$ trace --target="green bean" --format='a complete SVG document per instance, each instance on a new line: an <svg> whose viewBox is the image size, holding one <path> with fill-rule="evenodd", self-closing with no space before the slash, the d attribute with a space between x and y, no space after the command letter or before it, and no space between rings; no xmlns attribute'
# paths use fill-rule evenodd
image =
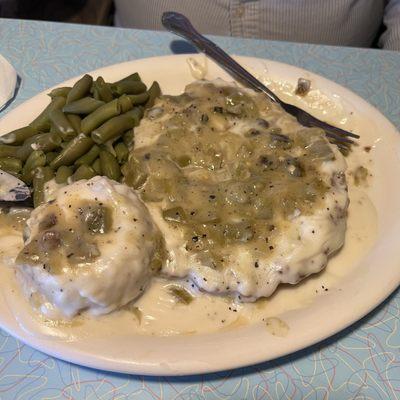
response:
<svg viewBox="0 0 400 400"><path fill-rule="evenodd" d="M97 109L93 112L84 118L81 123L81 131L86 134L88 134L101 125L106 121L113 117L118 116L121 112L121 108L118 99L117 99L105 104Z"/></svg>
<svg viewBox="0 0 400 400"><path fill-rule="evenodd" d="M98 175L102 175L101 165L100 162L100 158L97 158L91 166L96 173Z"/></svg>
<svg viewBox="0 0 400 400"><path fill-rule="evenodd" d="M157 97L159 97L161 94L161 90L159 85L158 82L154 81L150 87L147 92L149 94L149 98L146 103L145 106L145 108L149 108L153 107L154 104Z"/></svg>
<svg viewBox="0 0 400 400"><path fill-rule="evenodd" d="M7 157L19 158L18 156L18 152L20 148L20 146L5 145L6 144L2 145L0 143L0 158Z"/></svg>
<svg viewBox="0 0 400 400"><path fill-rule="evenodd" d="M44 202L45 192L45 184L49 181L54 177L54 172L50 167L46 166L47 167L39 167L35 170L33 178L33 201L35 209Z"/></svg>
<svg viewBox="0 0 400 400"><path fill-rule="evenodd" d="M102 77L98 77L94 83L92 87L93 87L94 91L97 95L99 100L106 101L104 102L109 102L113 100L113 95L111 90L109 86L109 84L105 83L104 79Z"/></svg>
<svg viewBox="0 0 400 400"><path fill-rule="evenodd" d="M146 86L143 82L139 81L128 80L124 81L123 81L116 84L112 84L111 87L112 92L117 95L128 94L137 94L142 93L146 91Z"/></svg>
<svg viewBox="0 0 400 400"><path fill-rule="evenodd" d="M90 166L83 164L78 168L72 176L72 179L74 182L77 181L84 179L90 179L95 176L96 176L96 173L91 166Z"/></svg>
<svg viewBox="0 0 400 400"><path fill-rule="evenodd" d="M55 97L51 100L50 104L28 125L39 131L48 131L50 128L50 123L49 116L50 112L56 109L63 109L61 108L65 105L66 99L63 97Z"/></svg>
<svg viewBox="0 0 400 400"><path fill-rule="evenodd" d="M57 157L58 153L56 152L49 152L47 153L46 154L46 164L48 165Z"/></svg>
<svg viewBox="0 0 400 400"><path fill-rule="evenodd" d="M51 126L49 132L50 133L59 135L61 137L58 132L55 126L53 125L55 124L51 124Z"/></svg>
<svg viewBox="0 0 400 400"><path fill-rule="evenodd" d="M114 146L114 150L116 154L116 157L119 163L120 164L121 164L127 161L129 153L128 147L122 142L120 142Z"/></svg>
<svg viewBox="0 0 400 400"><path fill-rule="evenodd" d="M49 152L58 149L61 145L61 137L57 133L53 133L49 132L50 133L39 134L27 139L24 143L19 149L17 154L19 158L23 161L25 161L31 153L35 150L41 150L44 152Z"/></svg>
<svg viewBox="0 0 400 400"><path fill-rule="evenodd" d="M60 135L62 139L66 141L71 139L77 135L77 134L67 118L66 117L64 113L60 110L53 110L49 115L50 121L52 122L52 126L54 127L56 132Z"/></svg>
<svg viewBox="0 0 400 400"><path fill-rule="evenodd" d="M81 133L75 138L70 142L67 145L55 159L51 162L50 166L55 169L63 165L72 165L76 160L87 152L92 147L93 143L92 139Z"/></svg>
<svg viewBox="0 0 400 400"><path fill-rule="evenodd" d="M187 305L191 303L194 299L192 295L185 289L179 286L170 286L168 289L171 294L173 295L177 302Z"/></svg>
<svg viewBox="0 0 400 400"><path fill-rule="evenodd" d="M121 136L123 132L130 128L134 127L134 120L123 114L110 119L98 128L91 133L91 137L95 143L101 144Z"/></svg>
<svg viewBox="0 0 400 400"><path fill-rule="evenodd" d="M131 129L129 130L123 134L122 138L124 143L128 148L132 146L134 142L134 129Z"/></svg>
<svg viewBox="0 0 400 400"><path fill-rule="evenodd" d="M93 87L92 85L91 93L94 99L100 101L101 101L100 95L98 90L97 87Z"/></svg>
<svg viewBox="0 0 400 400"><path fill-rule="evenodd" d="M102 150L100 152L100 163L103 176L104 175L111 179L118 181L121 175L121 171L117 161L115 157L110 153L108 151Z"/></svg>
<svg viewBox="0 0 400 400"><path fill-rule="evenodd" d="M68 182L68 178L73 175L73 168L68 166L60 166L57 170L55 178L55 180L57 184L65 184Z"/></svg>
<svg viewBox="0 0 400 400"><path fill-rule="evenodd" d="M131 182L128 183L127 180L129 174L130 168L130 164L128 161L120 166L123 182L124 183L128 186L133 186L130 184Z"/></svg>
<svg viewBox="0 0 400 400"><path fill-rule="evenodd" d="M26 126L21 128L20 128L10 132L0 137L0 143L18 145L22 144L26 139L35 135L39 132L34 128L30 126Z"/></svg>
<svg viewBox="0 0 400 400"><path fill-rule="evenodd" d="M88 152L76 160L74 164L78 166L85 164L86 165L90 165L98 158L100 151L100 150L99 146L95 145L88 151Z"/></svg>
<svg viewBox="0 0 400 400"><path fill-rule="evenodd" d="M53 89L48 95L52 98L55 97L67 97L67 96L71 90L71 87L61 87Z"/></svg>
<svg viewBox="0 0 400 400"><path fill-rule="evenodd" d="M45 152L52 151L60 147L61 139L60 135L56 133L51 133L47 133L39 134L26 140L23 145L24 146L28 144L36 150L41 150Z"/></svg>
<svg viewBox="0 0 400 400"><path fill-rule="evenodd" d="M133 107L133 105L128 95L123 95L118 98L119 105L121 106L121 112L124 113L132 109Z"/></svg>
<svg viewBox="0 0 400 400"><path fill-rule="evenodd" d="M125 77L120 80L113 83L114 85L127 81L141 81L141 79L138 73L136 72L132 74Z"/></svg>
<svg viewBox="0 0 400 400"><path fill-rule="evenodd" d="M136 106L131 110L123 114L123 116L126 116L132 119L134 125L132 126L138 126L140 122L140 120L143 116L143 107L139 106Z"/></svg>
<svg viewBox="0 0 400 400"><path fill-rule="evenodd" d="M163 210L162 214L164 219L167 221L180 223L184 223L187 221L187 217L185 211L181 208L183 207L174 207L172 208Z"/></svg>
<svg viewBox="0 0 400 400"><path fill-rule="evenodd" d="M149 93L147 92L143 92L143 93L135 95L127 95L131 101L133 105L136 105L145 103L149 98Z"/></svg>
<svg viewBox="0 0 400 400"><path fill-rule="evenodd" d="M84 97L80 99L75 101L68 104L63 107L63 112L67 113L76 114L89 114L101 106L105 104L103 101L97 100L91 97Z"/></svg>
<svg viewBox="0 0 400 400"><path fill-rule="evenodd" d="M101 150L104 150L109 152L113 155L115 156L115 153L114 148L112 142L114 141L112 140L109 141L104 143L100 145Z"/></svg>
<svg viewBox="0 0 400 400"><path fill-rule="evenodd" d="M74 84L71 90L68 94L66 101L66 104L68 104L84 97L89 93L91 85L92 85L93 79L90 75L86 74L83 77Z"/></svg>
<svg viewBox="0 0 400 400"><path fill-rule="evenodd" d="M69 121L73 128L74 128L75 132L80 133L81 131L81 118L79 115L73 114L66 114L66 117Z"/></svg>
<svg viewBox="0 0 400 400"><path fill-rule="evenodd" d="M124 182L129 186L133 187L134 189L138 189L142 187L148 179L148 175L144 172L142 168L140 168L138 160L134 157L130 157L128 161L121 166L121 171L124 177Z"/></svg>
<svg viewBox="0 0 400 400"><path fill-rule="evenodd" d="M12 173L17 173L21 172L22 168L22 161L17 158L9 157L3 157L1 158L0 159L0 169L7 172Z"/></svg>
<svg viewBox="0 0 400 400"><path fill-rule="evenodd" d="M40 167L45 166L46 162L46 156L44 152L40 150L34 150L29 156L22 170L22 180L27 184L31 184L32 182L34 170L38 167Z"/></svg>

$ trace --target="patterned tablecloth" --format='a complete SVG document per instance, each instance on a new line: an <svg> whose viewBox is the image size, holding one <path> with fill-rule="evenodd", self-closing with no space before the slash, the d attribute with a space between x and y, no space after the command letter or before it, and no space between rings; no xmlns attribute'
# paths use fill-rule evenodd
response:
<svg viewBox="0 0 400 400"><path fill-rule="evenodd" d="M129 376L87 369L52 358L27 346L0 330L0 399L161 399L313 399L400 399L400 290L397 290L378 308L353 326L318 344L289 356L251 367L214 374L176 378ZM22 78L22 84L13 107L44 89L77 75L104 66L133 59L188 51L188 45L165 33L98 27L0 19L0 51L15 67ZM217 37L213 38L230 53L267 58L303 67L320 74L351 89L381 110L396 126L400 128L400 53L361 49L343 48Z"/></svg>

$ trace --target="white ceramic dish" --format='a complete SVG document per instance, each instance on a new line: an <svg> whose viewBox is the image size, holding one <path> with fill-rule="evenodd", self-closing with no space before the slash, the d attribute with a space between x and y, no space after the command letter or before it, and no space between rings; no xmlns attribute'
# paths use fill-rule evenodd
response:
<svg viewBox="0 0 400 400"><path fill-rule="evenodd" d="M89 334L69 339L33 335L20 323L21 315L9 306L6 297L10 296L9 281L5 279L0 280L0 327L29 345L53 356L90 367L127 373L136 373L152 375L175 375L204 373L243 366L269 360L296 351L319 341L339 331L359 319L383 301L400 284L400 247L397 242L400 235L400 191L392 179L400 175L399 151L400 147L400 137L394 126L382 116L379 111L350 91L319 76L295 67L271 61L245 57L236 57L242 64L267 81L275 81L272 85L284 98L292 100L335 123L341 123L344 127L361 133L360 149L366 145L374 147L370 153L359 151L355 157L364 157L374 175L367 193L377 211L377 226L377 234L370 246L354 257L346 258L348 265L341 265L339 277L334 288L317 296L307 307L284 311L278 315L290 327L285 337L275 336L260 323L202 335L164 337L118 334L108 337L93 337ZM165 93L174 94L181 92L186 84L193 80L186 62L187 55L143 59L103 68L93 72L94 76L101 75L108 81L116 80L137 70L147 84L155 79L159 81ZM22 126L32 120L48 102L46 91L25 102L0 120L0 134ZM314 89L306 99L295 98L289 94L300 76L310 78ZM230 80L227 74L209 61L207 79L219 77ZM339 254L330 267L332 273L339 264L344 262ZM75 78L59 85L71 85Z"/></svg>
<svg viewBox="0 0 400 400"><path fill-rule="evenodd" d="M5 107L14 96L15 90L17 83L17 74L15 70L11 64L0 54L0 111Z"/></svg>

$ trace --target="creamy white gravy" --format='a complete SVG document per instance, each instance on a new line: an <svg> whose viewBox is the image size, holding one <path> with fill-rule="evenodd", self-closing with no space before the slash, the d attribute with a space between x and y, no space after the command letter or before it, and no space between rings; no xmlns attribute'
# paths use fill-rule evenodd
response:
<svg viewBox="0 0 400 400"><path fill-rule="evenodd" d="M20 232L11 232L9 228L0 223L0 265L3 283L0 287L3 299L21 327L27 334L54 340L72 341L90 337L108 337L114 335L153 335L162 336L202 334L233 329L244 325L261 324L271 335L285 336L290 328L282 316L285 312L310 306L327 293L341 290L341 284L359 267L357 262L361 260L373 246L377 235L377 212L368 197L368 187L354 187L351 172L361 164L373 172L373 151L368 155L361 146L374 144L364 143L347 158L350 205L348 211L347 227L345 244L338 254L331 258L326 268L320 273L307 278L296 285L281 285L271 297L252 303L236 303L226 298L205 294L196 296L189 305L180 304L168 289L174 282L160 278L154 279L150 287L131 309L127 309L97 318L78 316L72 321L49 321L35 311L22 294L15 277L12 261L22 246L22 238ZM320 95L316 108L325 108L323 114L333 122L346 123L346 127L356 128L358 124L354 114L340 105L339 99L329 98L316 92L314 96ZM274 89L281 93L286 92L287 96L292 96L293 88L278 85ZM373 176L368 182L372 185Z"/></svg>
<svg viewBox="0 0 400 400"><path fill-rule="evenodd" d="M223 330L233 329L240 326L259 323L264 325L271 334L283 336L290 326L286 327L284 318L275 319L287 311L307 307L329 292L340 290L340 285L354 270L356 264L368 251L373 245L377 231L377 221L376 212L364 188L355 188L350 180L350 204L345 245L339 253L331 259L324 271L308 278L296 285L282 285L272 297L252 303L237 303L226 298L205 294L197 295L189 305L181 304L170 292L168 288L176 283L160 278L154 279L147 291L136 303L133 307L97 318L86 316L78 316L71 322L53 321L47 320L33 309L29 303L23 296L14 275L11 260L17 253L22 244L22 239L19 234L10 236L10 230L1 229L0 234L1 264L4 271L4 281L8 285L2 285L4 300L23 329L30 334L72 341L86 337L106 337L112 335L130 335L134 334L163 336L203 334ZM14 245L10 247L10 240Z"/></svg>

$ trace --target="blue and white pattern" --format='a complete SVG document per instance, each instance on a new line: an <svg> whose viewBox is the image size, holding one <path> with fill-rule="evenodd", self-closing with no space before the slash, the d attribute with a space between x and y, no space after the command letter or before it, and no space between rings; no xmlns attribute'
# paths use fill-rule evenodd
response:
<svg viewBox="0 0 400 400"><path fill-rule="evenodd" d="M374 399L400 399L400 290L398 290L378 308L353 326L318 344L289 356L255 366L215 374L175 378L130 376L92 370L57 360L32 349L0 330L0 400L79 399L158 399L196 400L201 399L310 399ZM187 51L188 47L169 34L98 27L0 19L0 51L16 68L23 81L17 97L10 109L46 88L85 72L104 66L124 61L146 57ZM230 53L267 58L299 66L322 75L352 90L377 107L399 128L400 124L400 53L381 51L215 37L215 41Z"/></svg>

